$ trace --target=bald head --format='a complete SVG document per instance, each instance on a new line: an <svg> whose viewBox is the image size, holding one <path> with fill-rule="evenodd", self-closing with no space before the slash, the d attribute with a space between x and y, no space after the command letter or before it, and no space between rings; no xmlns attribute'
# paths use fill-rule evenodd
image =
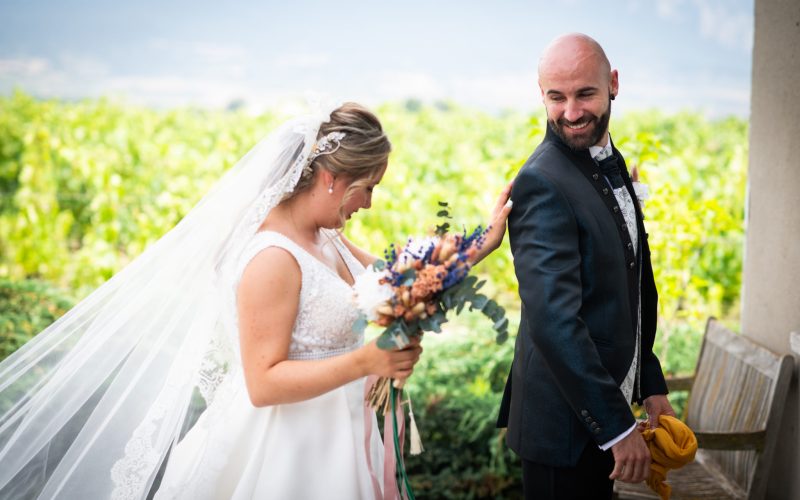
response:
<svg viewBox="0 0 800 500"><path fill-rule="evenodd" d="M575 150L582 150L594 145L604 146L607 142L611 103L618 93L618 74L616 70L611 71L609 62L601 46L594 39L582 34L575 33L560 36L550 43L544 51L539 62L539 85L547 113L549 126L569 146Z"/></svg>
<svg viewBox="0 0 800 500"><path fill-rule="evenodd" d="M603 75L610 75L610 64L603 49L593 38L581 33L572 33L558 36L546 47L540 59L538 69L540 81L543 74L548 74L554 71L581 71L598 72Z"/></svg>

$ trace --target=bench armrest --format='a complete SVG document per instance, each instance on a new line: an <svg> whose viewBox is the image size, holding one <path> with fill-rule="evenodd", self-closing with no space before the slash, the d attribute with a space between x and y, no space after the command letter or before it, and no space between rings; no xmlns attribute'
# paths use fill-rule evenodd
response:
<svg viewBox="0 0 800 500"><path fill-rule="evenodd" d="M762 450L764 445L766 434L765 430L760 431L746 432L709 432L695 431L694 433L697 439L699 448L717 450Z"/></svg>
<svg viewBox="0 0 800 500"><path fill-rule="evenodd" d="M670 392L685 391L691 391L694 381L694 375L690 376L670 377L669 376L666 380L667 387Z"/></svg>

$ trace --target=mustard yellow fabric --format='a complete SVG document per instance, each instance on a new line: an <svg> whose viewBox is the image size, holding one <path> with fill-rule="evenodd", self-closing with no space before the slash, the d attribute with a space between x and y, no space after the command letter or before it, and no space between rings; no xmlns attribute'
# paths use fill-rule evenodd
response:
<svg viewBox="0 0 800 500"><path fill-rule="evenodd" d="M664 482L668 471L679 468L694 460L697 449L697 440L691 429L678 419L670 416L662 415L658 419L659 427L651 430L648 423L642 433L643 437L649 448L652 460L651 465L651 472L647 482L648 486L660 496L662 500L669 500L672 488Z"/></svg>

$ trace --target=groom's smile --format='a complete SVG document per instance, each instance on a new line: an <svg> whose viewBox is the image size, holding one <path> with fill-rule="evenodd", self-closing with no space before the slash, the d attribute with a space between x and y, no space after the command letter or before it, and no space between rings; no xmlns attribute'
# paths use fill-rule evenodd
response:
<svg viewBox="0 0 800 500"><path fill-rule="evenodd" d="M556 120L548 117L548 123L551 128L568 146L574 150L583 150L598 143L605 135L610 118L610 105L600 116L587 112L580 118L572 121L562 116Z"/></svg>

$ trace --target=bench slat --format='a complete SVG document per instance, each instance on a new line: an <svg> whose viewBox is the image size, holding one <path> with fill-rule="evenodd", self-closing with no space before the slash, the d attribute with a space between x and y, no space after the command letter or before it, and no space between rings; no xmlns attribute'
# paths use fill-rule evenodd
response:
<svg viewBox="0 0 800 500"><path fill-rule="evenodd" d="M669 390L690 390L686 413L686 424L695 431L699 446L696 461L683 468L669 473L667 482L673 486L673 498L746 498L761 499L765 496L767 476L778 437L783 408L793 369L794 359L790 356L779 356L743 336L733 333L711 317L708 322L694 377L683 377L670 381ZM630 485L617 482L614 489L621 498L657 498L645 485ZM791 335L792 348L800 354L800 335Z"/></svg>
<svg viewBox="0 0 800 500"><path fill-rule="evenodd" d="M744 432L717 432L713 433L707 432L693 431L697 439L699 448L710 450L753 450L762 451L764 446L766 431Z"/></svg>

